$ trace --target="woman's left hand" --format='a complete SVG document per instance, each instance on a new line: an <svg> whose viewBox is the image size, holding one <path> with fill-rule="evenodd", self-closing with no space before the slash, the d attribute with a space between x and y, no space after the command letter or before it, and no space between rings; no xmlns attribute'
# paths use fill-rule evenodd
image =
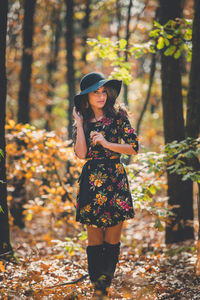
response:
<svg viewBox="0 0 200 300"><path fill-rule="evenodd" d="M99 144L101 144L104 148L108 142L107 141L101 133L97 132L93 132L91 135L92 140L94 144L94 145Z"/></svg>

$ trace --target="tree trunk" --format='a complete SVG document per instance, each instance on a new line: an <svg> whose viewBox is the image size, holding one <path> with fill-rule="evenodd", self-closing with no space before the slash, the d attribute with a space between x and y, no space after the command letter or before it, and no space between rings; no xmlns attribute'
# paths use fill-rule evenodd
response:
<svg viewBox="0 0 200 300"><path fill-rule="evenodd" d="M140 126L145 112L147 108L147 106L149 102L151 94L151 90L154 78L156 67L156 53L154 53L152 54L151 63L150 72L149 83L147 95L144 103L143 108L140 114L136 128L136 131L139 136L140 130Z"/></svg>
<svg viewBox="0 0 200 300"><path fill-rule="evenodd" d="M0 29L1 27L0 34L0 74L1 72L0 81L0 147L3 151L5 156L5 127L6 105L6 93L7 89L6 70L5 62L6 40L7 24L8 0L2 0L0 3ZM3 254L7 252L12 250L10 243L9 226L8 217L7 194L6 172L5 161L5 157L0 160L0 204L1 208L0 217L0 254Z"/></svg>
<svg viewBox="0 0 200 300"><path fill-rule="evenodd" d="M195 0L194 5L194 15L192 35L192 59L190 73L190 79L188 96L187 103L187 112L186 129L186 133L187 137L191 137L196 138L199 136L200 128L200 117L199 119L200 113L200 72L199 74L200 66L200 0ZM199 276L200 274L200 184L198 184L198 219L199 223L198 236L198 241L196 246L197 252L196 275ZM190 160L190 162L196 170L200 170L200 163L197 158Z"/></svg>
<svg viewBox="0 0 200 300"><path fill-rule="evenodd" d="M163 120L164 124L164 131L165 143L171 142L175 140L179 141L185 138L184 128L183 109L181 89L182 87L181 83L180 60L165 56L163 52L161 54L161 67L162 89ZM167 172L168 184L168 194L169 198L168 203L171 206L176 206L172 210L175 214L166 228L166 243L171 243L194 238L193 228L192 224L193 218L193 187L191 181L183 182L180 176ZM160 22L163 26L168 20L181 17L181 0L160 0L160 7L159 12L160 18Z"/></svg>
<svg viewBox="0 0 200 300"><path fill-rule="evenodd" d="M73 121L72 114L74 104L75 88L75 81L74 60L74 32L73 28L74 22L74 1L72 0L65 0L66 7L67 11L66 16L66 40L67 58L66 56L67 64L67 75L68 95L68 99L69 103L68 110L68 138L72 138L72 125Z"/></svg>
<svg viewBox="0 0 200 300"><path fill-rule="evenodd" d="M128 51L129 47L130 31L130 25L131 15L131 11L133 3L133 1L131 0L129 0L129 2L127 14L126 32L126 38L125 38L127 42L125 54L125 62L128 62ZM124 85L124 102L127 107L128 107L129 103L128 102L128 87L125 83Z"/></svg>
<svg viewBox="0 0 200 300"><path fill-rule="evenodd" d="M195 4L194 9L195 9L194 16L192 36L192 58L190 74L190 79L188 96L187 107L186 136L191 137L197 138L200 131L200 0L195 0Z"/></svg>
<svg viewBox="0 0 200 300"><path fill-rule="evenodd" d="M85 15L82 26L83 27L82 46L83 46L82 61L86 62L84 63L86 64L87 47L88 30L88 29L90 25L90 15L91 11L90 4L91 0L86 0L85 9Z"/></svg>
<svg viewBox="0 0 200 300"><path fill-rule="evenodd" d="M31 75L33 51L32 52L33 34L33 26L34 28L33 22L36 0L24 0L24 9L23 32L23 46L22 63L22 67L20 75L20 85L18 97L18 122L24 124L30 122L30 109L29 98L31 83ZM25 227L24 220L23 210L24 212L23 206L26 202L26 195L24 187L25 182L25 178L22 177L21 179L16 178L14 186L15 186L12 196L14 200L11 204L10 211L14 219L14 224L21 228ZM21 143L19 140L19 147L21 147Z"/></svg>
<svg viewBox="0 0 200 300"><path fill-rule="evenodd" d="M52 119L51 114L53 106L53 101L55 84L54 75L57 69L57 63L59 48L59 43L61 35L62 29L62 27L60 17L60 9L59 9L52 11L52 35L50 45L50 58L49 62L47 66L48 76L48 81L50 88L50 89L47 94L48 102L46 109L47 114L45 128L47 130L52 130Z"/></svg>
<svg viewBox="0 0 200 300"><path fill-rule="evenodd" d="M151 59L150 74L149 78L149 82L147 94L143 107L143 108L138 119L137 125L136 127L136 131L139 136L140 128L140 126L142 122L142 120L144 116L145 111L147 110L147 106L149 102L151 94L152 84L153 86L154 77L156 69L156 67L157 53L153 53ZM155 18L153 19L158 20L159 8L157 8L155 14Z"/></svg>
<svg viewBox="0 0 200 300"><path fill-rule="evenodd" d="M116 8L117 24L117 30L116 34L118 42L120 40L120 36L121 22L121 9L120 0L116 0Z"/></svg>
<svg viewBox="0 0 200 300"><path fill-rule="evenodd" d="M18 104L19 102L18 111L18 122L25 124L30 122L30 110L29 97L31 84L30 79L31 79L32 65L33 51L32 47L33 39L33 31L34 27L33 22L35 8L36 0L24 0L24 10L23 33L23 46L22 63L22 67L20 77L20 86L18 98Z"/></svg>

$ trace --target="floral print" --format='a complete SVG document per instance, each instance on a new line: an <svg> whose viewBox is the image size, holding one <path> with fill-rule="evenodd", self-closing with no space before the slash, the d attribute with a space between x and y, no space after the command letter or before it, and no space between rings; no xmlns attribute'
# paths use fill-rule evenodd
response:
<svg viewBox="0 0 200 300"><path fill-rule="evenodd" d="M125 113L121 111L116 117L105 117L96 122L90 122L87 130L85 134L88 151L87 152L87 161L84 167L87 169L84 184L82 187L82 191L78 190L77 195L77 203L76 220L84 224L91 225L101 228L103 228L115 225L121 221L134 217L134 212L130 190L126 172L124 167L120 160L120 154L116 152L106 149L99 144L95 145L92 142L91 133L95 131L101 132L106 139L111 142L120 144L122 139L133 147L136 152L138 151L138 139ZM84 206L80 206L82 197L86 197L89 199L84 199Z"/></svg>

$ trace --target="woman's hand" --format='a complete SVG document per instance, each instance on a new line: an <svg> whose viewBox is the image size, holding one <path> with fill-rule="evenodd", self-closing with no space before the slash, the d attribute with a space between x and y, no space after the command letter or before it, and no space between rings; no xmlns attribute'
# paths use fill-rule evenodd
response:
<svg viewBox="0 0 200 300"><path fill-rule="evenodd" d="M76 107L74 107L73 110L73 116L77 123L82 125L83 123L83 117L81 113L77 111Z"/></svg>
<svg viewBox="0 0 200 300"><path fill-rule="evenodd" d="M94 145L99 144L100 144L104 147L106 146L108 142L100 132L96 132L96 131L92 133L91 132L91 137L94 144Z"/></svg>

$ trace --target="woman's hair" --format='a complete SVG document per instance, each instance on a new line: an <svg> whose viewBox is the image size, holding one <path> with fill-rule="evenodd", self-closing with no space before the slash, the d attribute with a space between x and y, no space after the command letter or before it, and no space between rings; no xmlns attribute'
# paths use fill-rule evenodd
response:
<svg viewBox="0 0 200 300"><path fill-rule="evenodd" d="M107 99L105 104L103 108L104 115L107 117L114 117L120 112L124 112L127 116L127 111L124 105L123 106L116 101L117 95L118 97L116 90L109 85L104 84L106 85L104 85L107 95ZM80 104L80 112L83 116L83 127L85 132L86 132L88 125L91 119L95 117L94 113L90 105L88 97L88 94L86 94L82 96Z"/></svg>

